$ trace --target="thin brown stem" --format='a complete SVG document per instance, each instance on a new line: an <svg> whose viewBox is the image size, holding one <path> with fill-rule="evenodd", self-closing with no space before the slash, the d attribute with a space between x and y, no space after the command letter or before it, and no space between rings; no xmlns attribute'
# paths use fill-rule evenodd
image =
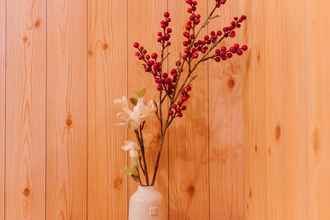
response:
<svg viewBox="0 0 330 220"><path fill-rule="evenodd" d="M164 136L161 135L160 142L160 148L158 152L155 164L155 168L152 179L151 184L151 186L154 186L158 172L159 168L160 160L163 149L164 143Z"/></svg>
<svg viewBox="0 0 330 220"><path fill-rule="evenodd" d="M139 143L140 148L142 156L142 160L144 165L144 171L145 169L144 175L145 173L146 184L149 185L148 167L147 165L145 153L145 148L142 134L142 130L141 129L139 130L136 129L135 132L137 139Z"/></svg>

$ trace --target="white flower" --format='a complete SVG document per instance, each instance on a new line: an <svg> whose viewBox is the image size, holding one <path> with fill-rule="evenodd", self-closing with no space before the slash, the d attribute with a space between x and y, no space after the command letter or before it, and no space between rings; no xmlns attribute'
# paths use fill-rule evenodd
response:
<svg viewBox="0 0 330 220"><path fill-rule="evenodd" d="M137 129L144 120L153 113L155 112L155 107L153 101L151 100L147 103L145 103L143 97L138 98L137 101L136 105L131 109L129 108L128 101L127 97L123 97L119 99L116 99L114 102L118 104L121 104L122 108L122 112L119 112L117 115L120 120L121 120L120 125L126 125L133 129L133 130Z"/></svg>
<svg viewBox="0 0 330 220"><path fill-rule="evenodd" d="M138 155L137 144L135 142L131 141L125 141L124 145L122 146L122 150L123 150L129 153L129 156L134 159L134 158L138 158L139 154Z"/></svg>

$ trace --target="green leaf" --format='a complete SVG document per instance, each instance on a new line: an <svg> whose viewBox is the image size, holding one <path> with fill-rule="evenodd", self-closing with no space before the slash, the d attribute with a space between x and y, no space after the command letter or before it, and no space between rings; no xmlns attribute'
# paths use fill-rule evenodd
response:
<svg viewBox="0 0 330 220"><path fill-rule="evenodd" d="M136 105L138 101L137 98L132 97L131 99L130 97L130 102L135 106Z"/></svg>
<svg viewBox="0 0 330 220"><path fill-rule="evenodd" d="M136 92L136 94L138 98L142 98L145 94L146 93L146 89L144 88Z"/></svg>

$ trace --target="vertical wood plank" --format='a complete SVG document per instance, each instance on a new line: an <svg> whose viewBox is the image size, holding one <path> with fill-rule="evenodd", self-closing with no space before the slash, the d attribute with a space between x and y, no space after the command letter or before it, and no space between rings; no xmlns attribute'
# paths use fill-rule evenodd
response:
<svg viewBox="0 0 330 220"><path fill-rule="evenodd" d="M169 133L169 177L170 181L169 186L170 194L170 219L189 219L200 220L209 219L209 191L208 160L209 146L208 139L209 135L208 112L208 70L206 65L199 67L196 73L198 77L194 82L190 100L182 120L178 119L175 123ZM173 15L173 36L174 40L172 49L173 53L178 53L183 51L182 41L183 37L182 34L184 25L188 18L186 4L182 1L169 0L169 10ZM208 1L199 1L199 12L204 19L208 11L207 6ZM178 57L172 57L170 64L173 66Z"/></svg>
<svg viewBox="0 0 330 220"><path fill-rule="evenodd" d="M4 220L5 214L5 107L5 102L6 72L6 1L1 1L0 4L0 220Z"/></svg>
<svg viewBox="0 0 330 220"><path fill-rule="evenodd" d="M157 33L160 29L160 21L163 17L163 13L167 10L167 0L154 1L152 0L141 1L135 0L130 0L128 3L128 95L133 97L134 93L142 88L147 88L146 99L158 99L158 92L156 92L156 88L152 76L144 71L143 67L134 55L136 51L132 46L135 41L141 42L141 43L149 52L160 51L160 47L157 43ZM156 184L156 188L162 193L163 197L164 213L163 212L164 217L168 215L168 161L167 146L165 146L162 156L160 170ZM149 176L152 176L156 155L156 151L160 146L152 144L152 139L157 140L154 137L158 135L157 131L159 130L159 125L156 121L156 119L152 119L147 121L146 130L150 137L146 140L149 144L147 151ZM130 179L129 186L129 194L135 191L136 186Z"/></svg>
<svg viewBox="0 0 330 220"><path fill-rule="evenodd" d="M244 186L246 146L244 128L245 128L244 109L244 93L246 85L248 57L250 55L246 53L240 57L236 56L228 61L218 63L210 62L210 87L209 89L210 97L210 195L211 219L215 220L220 218L226 220L243 219L245 214L245 190ZM224 26L228 26L235 16L238 17L246 13L246 1L230 1L221 8L219 13L221 17L217 20L209 25L209 30L214 31L221 30ZM219 46L225 46L230 47L236 42L243 44L247 42L247 25L248 21L243 24L243 28L237 30L237 37L233 39L227 39ZM209 8L213 8L213 1Z"/></svg>
<svg viewBox="0 0 330 220"><path fill-rule="evenodd" d="M244 83L245 83L243 92L244 100L244 115L246 144L244 152L245 154L245 172L244 176L245 194L245 220L262 220L267 219L267 168L268 150L266 138L266 92L267 88L265 84L266 75L265 68L265 63L267 59L267 52L265 49L265 30L266 25L265 20L259 18L264 16L264 9L267 2L261 0L254 1L248 1L247 8L248 21L246 25L249 38L249 49L247 70Z"/></svg>
<svg viewBox="0 0 330 220"><path fill-rule="evenodd" d="M105 0L89 0L88 11L88 44L89 48L88 53L88 140L88 156L89 160L88 167L89 171L88 182L88 218L92 220L127 219L127 179L122 171L126 165L126 156L121 149L126 133L126 129L117 126L116 110L119 108L113 104L113 100L126 94L127 90L127 1Z"/></svg>
<svg viewBox="0 0 330 220"><path fill-rule="evenodd" d="M45 109L46 105L45 101L46 85L46 19L45 0L30 0L22 2L18 0L9 0L7 4L7 64L6 87L6 157L6 202L5 219L30 219L41 220L45 218Z"/></svg>
<svg viewBox="0 0 330 220"><path fill-rule="evenodd" d="M47 220L87 220L87 0L48 0L47 5L47 14L48 18L47 23L48 34L47 41L47 199L46 216Z"/></svg>
<svg viewBox="0 0 330 220"><path fill-rule="evenodd" d="M302 64L305 60L305 26L304 19L306 15L305 10L305 1L283 1L281 2L267 2L264 17L266 24L265 51L267 51L265 64L266 84L266 124L268 152L267 169L267 194L268 200L267 215L269 220L309 220L307 213L308 208L307 199L308 182L306 173L307 169L307 145L308 129L307 120L308 106L309 102L308 97L309 88L304 65Z"/></svg>
<svg viewBox="0 0 330 220"><path fill-rule="evenodd" d="M329 98L330 90L329 61L327 51L325 48L329 48L330 27L329 14L328 15L329 2L325 1L307 1L306 6L307 10L306 23L306 60L305 65L307 70L306 77L311 87L311 92L309 97L311 101L309 109L309 122L308 126L309 131L308 152L308 159L309 197L309 208L308 219L314 219L323 220L330 219L330 212L329 208L330 198L330 165L329 161L330 151L329 146L330 142L329 125L330 118L329 114L330 110Z"/></svg>

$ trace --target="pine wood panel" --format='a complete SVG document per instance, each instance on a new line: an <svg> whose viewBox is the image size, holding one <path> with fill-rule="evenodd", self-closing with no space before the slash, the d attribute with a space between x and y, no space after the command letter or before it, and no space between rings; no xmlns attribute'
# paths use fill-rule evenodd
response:
<svg viewBox="0 0 330 220"><path fill-rule="evenodd" d="M308 133L307 113L310 100L308 98L309 88L304 65L302 63L306 57L304 28L304 17L306 16L304 2L297 4L296 2L286 1L279 4L275 2L268 2L265 9L264 19L266 23L271 25L266 26L265 45L265 50L267 51L265 64L266 84L266 133L268 149L267 173L267 194L268 200L267 215L268 220L282 219L280 220L299 219L308 219L307 214L308 207L307 200L307 195L308 185L306 172L307 168L307 137Z"/></svg>
<svg viewBox="0 0 330 220"><path fill-rule="evenodd" d="M245 212L244 172L245 154L246 143L244 137L245 125L243 105L244 107L244 95L248 58L249 54L245 54L241 57L233 57L231 61L217 63L211 62L209 68L210 74L209 78L210 82L209 88L210 122L210 157L209 161L210 165L210 201L211 219L226 219L240 219L244 218ZM216 31L229 24L235 16L240 16L246 12L245 6L245 1L228 2L218 13L221 17L209 25L209 31ZM233 40L228 39L220 45L230 47L235 42L242 44L247 42L246 24L243 24L243 28L237 30L238 37ZM214 5L210 4L210 11Z"/></svg>
<svg viewBox="0 0 330 220"><path fill-rule="evenodd" d="M329 13L328 15L329 2L323 1L311 2L307 1L306 8L308 7L306 23L306 61L305 66L307 70L306 79L309 83L310 89L309 97L311 101L309 108L308 129L309 127L308 142L308 169L307 173L309 178L308 207L308 219L318 219L323 220L330 219L330 212L329 208L330 198L330 166L329 159L330 151L329 147L330 139L329 131L330 127L329 123L330 119L329 113L330 109L329 99L330 89L329 84L330 80L329 69L329 61L327 53L323 48L329 48L330 26Z"/></svg>
<svg viewBox="0 0 330 220"><path fill-rule="evenodd" d="M266 94L267 88L265 83L266 77L265 64L267 60L267 52L265 46L266 23L264 19L260 19L264 12L267 4L265 1L249 1L246 7L248 19L247 25L248 43L250 48L247 60L247 70L244 83L245 83L243 92L245 113L244 111L245 147L244 153L245 155L244 191L245 197L245 218L248 220L262 220L267 219L267 173L268 147L266 139Z"/></svg>
<svg viewBox="0 0 330 220"><path fill-rule="evenodd" d="M126 130L115 125L118 106L113 104L113 99L125 94L132 95L142 86L154 91L153 79L144 73L143 69L134 56L133 41L140 41L151 51L158 49L155 45L159 22L164 11L169 8L174 26L172 54L181 50L182 28L186 19L184 2L172 0L153 1L123 0L0 0L0 220L32 219L59 220L127 220L128 199L137 186L121 172L127 162L126 155L120 148L127 135ZM330 201L329 124L329 78L327 50L330 26L328 11L329 3L325 1L285 1L239 0L228 2L221 11L219 20L207 28L211 30L229 23L234 15L246 13L249 18L246 27L240 31L238 42L248 42L250 48L248 54L222 65L214 64L198 69L203 76L196 80L184 122L176 123L168 138L169 150L166 145L157 187L163 194L167 219L190 220L208 219L220 220L329 220L330 216L328 205ZM213 0L199 1L204 15L211 6ZM156 98L156 94L148 91L147 98ZM152 155L148 155L148 160L152 163ZM149 131L155 123L148 124ZM176 61L170 58L169 65Z"/></svg>
<svg viewBox="0 0 330 220"><path fill-rule="evenodd" d="M88 178L88 219L102 220L115 219L127 219L127 179L123 174L123 169L126 165L126 154L121 150L121 146L124 142L126 134L126 129L117 126L118 121L116 114L119 108L113 105L113 100L126 94L127 90L127 1L90 0L88 10L88 42L89 48L88 55L88 123L88 145L89 149L88 154L89 175Z"/></svg>
<svg viewBox="0 0 330 220"><path fill-rule="evenodd" d="M45 216L45 124L45 115L46 61L45 57L46 53L45 40L46 42L46 18L45 1L41 0L30 1L30 0L22 2L17 0L7 1L7 48L6 52L7 56L6 81L6 154L6 191L5 220L28 219L42 220Z"/></svg>
<svg viewBox="0 0 330 220"><path fill-rule="evenodd" d="M83 220L87 219L87 0L48 0L47 5L47 28L48 32L47 45L47 199L46 216L47 220L63 219L64 220Z"/></svg>
<svg viewBox="0 0 330 220"><path fill-rule="evenodd" d="M187 110L184 114L183 120L178 118L169 134L169 169L170 211L170 219L186 220L191 219L198 220L205 219L209 219L209 181L208 168L209 164L208 143L209 134L208 111L208 69L205 65L199 67L196 73L199 75L193 85L192 93L191 94L192 98L187 106ZM177 53L183 51L182 40L182 30L188 18L186 14L187 6L183 1L179 5L177 1L169 0L169 10L173 15L174 41L172 49ZM204 19L208 10L207 6L208 1L199 1L199 12ZM172 65L177 60L171 60ZM205 33L204 31L201 36Z"/></svg>
<svg viewBox="0 0 330 220"><path fill-rule="evenodd" d="M5 83L6 77L6 1L1 1L0 4L0 220L4 220L5 212L4 213L5 207L5 116L6 118L5 111L5 87L6 81Z"/></svg>
<svg viewBox="0 0 330 220"><path fill-rule="evenodd" d="M157 34L160 30L160 20L163 19L163 12L165 12L167 8L167 0L154 1L152 0L143 1L131 0L128 3L128 80L127 84L128 86L128 96L134 96L135 93L142 88L147 88L146 101L152 98L154 99L158 99L158 92L156 92L153 77L149 74L144 72L143 66L141 64L134 55L136 51L132 46L135 41L141 42L142 45L150 52L156 52L160 51L160 47L157 43ZM153 127L156 126L158 131L159 125L155 117L145 125L150 136L146 136L147 150L148 151L147 156L149 175L151 180L152 176L156 153L158 149L157 140L157 135L159 135ZM168 163L167 144L165 144L164 151L162 155L160 171L158 175L158 179L156 183L156 188L163 194L164 216L164 220L168 214ZM136 190L136 184L130 180L129 185L129 196ZM129 138L134 138L133 136L129 136ZM165 65L165 70L167 69Z"/></svg>

